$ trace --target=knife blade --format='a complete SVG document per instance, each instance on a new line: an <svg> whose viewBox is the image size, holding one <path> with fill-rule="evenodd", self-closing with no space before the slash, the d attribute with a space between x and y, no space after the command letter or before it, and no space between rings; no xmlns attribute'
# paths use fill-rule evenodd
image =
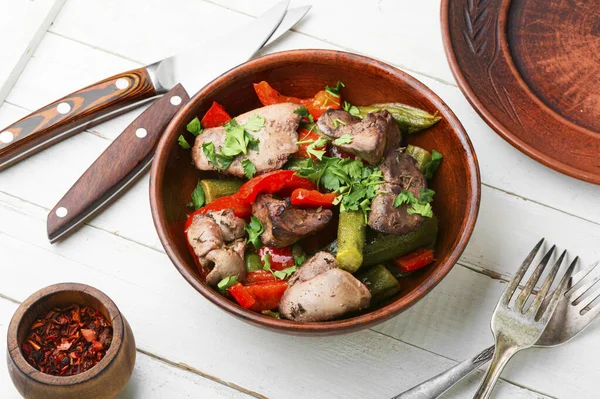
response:
<svg viewBox="0 0 600 399"><path fill-rule="evenodd" d="M150 164L157 144L164 130L177 111L189 101L189 97L182 85L177 85L132 122L86 171L48 214L47 223L48 240L53 243L73 232L75 228L112 202L115 198L140 177ZM290 29L305 16L311 7L307 6L289 10L266 44L270 44ZM251 58L260 47L246 57Z"/></svg>
<svg viewBox="0 0 600 399"><path fill-rule="evenodd" d="M68 137L151 101L157 96L167 92L180 82L189 90L194 92L202 86L198 80L198 71L201 66L210 74L221 65L234 62L231 66L239 64L262 46L279 25L285 15L289 0L282 0L242 29L231 34L225 42L221 41L216 45L214 40L201 46L156 62L149 65L113 76L79 90L37 110L4 129L0 129L0 171ZM228 51L223 51L223 43L228 44ZM221 57L223 62L219 63Z"/></svg>

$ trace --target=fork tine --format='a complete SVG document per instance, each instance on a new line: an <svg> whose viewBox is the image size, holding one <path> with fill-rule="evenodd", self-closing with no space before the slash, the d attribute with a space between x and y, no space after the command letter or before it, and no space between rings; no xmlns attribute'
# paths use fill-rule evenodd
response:
<svg viewBox="0 0 600 399"><path fill-rule="evenodd" d="M522 313L526 313L524 311L525 305L534 288L547 265L556 247L557 246L553 245L550 250L546 253L520 293L515 302L515 308Z"/></svg>
<svg viewBox="0 0 600 399"><path fill-rule="evenodd" d="M591 321L593 321L588 319L593 319L600 315L600 305L595 305L595 306L591 308L588 312L581 316L583 319L587 319L588 320L587 323L591 323ZM597 298L598 297L594 298L597 299Z"/></svg>
<svg viewBox="0 0 600 399"><path fill-rule="evenodd" d="M536 315L540 308L549 291L561 265L563 260L566 255L566 249L563 252L555 263L550 272L546 278L540 290L529 308L530 309L526 312L530 315ZM530 279L530 283L533 278L533 275ZM521 294L517 300L517 301L521 298ZM522 303L524 307L525 302ZM525 301L528 299L525 297ZM539 276L535 279L539 278Z"/></svg>
<svg viewBox="0 0 600 399"><path fill-rule="evenodd" d="M523 262L521 266L513 278L508 285L499 301L507 307L518 286L523 277L526 273L533 260L537 254L541 246L544 241L543 237L536 245L529 254Z"/></svg>
<svg viewBox="0 0 600 399"><path fill-rule="evenodd" d="M569 301L574 302L580 297L591 287L598 281L600 280L600 276L595 276L589 279L590 280L583 285L572 292L569 291L565 294L569 295ZM576 274L573 278L573 283L572 287L578 284L588 277L600 263L600 261L598 261L589 268L581 271ZM579 280L575 280L580 276L582 277Z"/></svg>
<svg viewBox="0 0 600 399"><path fill-rule="evenodd" d="M575 306L578 311L581 312L592 303L600 296L600 287L597 287L595 291L594 291L579 303ZM592 291L590 286L590 291Z"/></svg>
<svg viewBox="0 0 600 399"><path fill-rule="evenodd" d="M552 316L558 304L561 297L565 295L566 288L571 277L575 267L578 261L579 257L577 256L572 262L565 273L561 280L559 284L551 296L550 302L548 304L539 320L540 321L546 325Z"/></svg>

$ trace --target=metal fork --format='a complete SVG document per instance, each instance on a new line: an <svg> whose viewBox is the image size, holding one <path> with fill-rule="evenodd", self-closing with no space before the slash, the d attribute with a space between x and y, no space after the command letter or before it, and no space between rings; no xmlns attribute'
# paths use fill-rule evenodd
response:
<svg viewBox="0 0 600 399"><path fill-rule="evenodd" d="M568 291L560 299L557 307L542 335L534 345L536 347L551 347L563 344L572 339L591 324L600 314L600 305L588 308L596 299L600 298L600 283L592 295L585 295L593 290L600 278L595 271L599 270L599 261L590 267L580 271L568 281ZM460 363L438 375L394 397L393 399L432 399L440 396L458 382L491 359L494 354L495 347L491 346L471 358ZM547 308L548 299L543 303L542 308ZM589 309L584 315L580 314L584 309Z"/></svg>
<svg viewBox="0 0 600 399"><path fill-rule="evenodd" d="M561 299L548 325L534 347L554 347L568 342L585 329L600 315L600 305L594 306L582 315L581 312L590 306L596 299L600 298L600 284L596 287L600 279L596 272L599 268L600 262L596 262L590 267L580 271L569 280L569 289ZM471 358L460 363L440 374L394 397L393 399L433 399L438 397L475 370L489 361L493 356L495 347L491 346ZM595 288L592 294L586 295Z"/></svg>
<svg viewBox="0 0 600 399"><path fill-rule="evenodd" d="M542 239L529 254L511 281L500 299L492 317L491 325L495 340L495 351L491 364L474 397L478 399L488 399L503 369L511 358L519 351L532 347L542 335L558 305L559 300L565 293L574 268L578 258L574 260L565 273L554 293L548 293L566 254L566 249L555 263L537 295L533 300L530 306L525 307L534 288L545 269L555 249L555 245L550 249L532 274L513 305L509 305L514 294L540 248L544 240ZM548 303L543 310L541 306L544 302Z"/></svg>

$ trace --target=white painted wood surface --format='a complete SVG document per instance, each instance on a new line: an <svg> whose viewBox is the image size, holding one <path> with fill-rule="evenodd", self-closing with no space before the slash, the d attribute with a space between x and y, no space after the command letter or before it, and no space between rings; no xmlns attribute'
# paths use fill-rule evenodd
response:
<svg viewBox="0 0 600 399"><path fill-rule="evenodd" d="M0 0L0 36L2 40L0 62L0 103L4 101L23 69L66 0Z"/></svg>
<svg viewBox="0 0 600 399"><path fill-rule="evenodd" d="M307 19L265 51L299 48L336 48L367 54L404 69L433 89L455 112L470 134L479 159L483 183L481 211L473 237L458 265L438 287L409 311L374 329L339 337L311 339L283 336L252 327L233 319L206 301L184 281L166 257L154 230L148 204L148 182L145 176L118 201L65 241L51 246L45 236L46 214L78 177L140 111L135 111L60 143L1 173L0 181L0 333L3 337L16 304L37 289L52 283L69 280L94 285L113 298L132 325L139 350L134 376L121 398L245 397L298 398L389 398L486 347L492 340L488 322L498 297L528 248L541 236L581 255L585 265L600 257L600 188L565 177L532 161L499 138L475 113L454 83L443 54L439 21L439 1L355 0L315 1ZM168 2L71 0L66 3L0 109L1 127L62 95L114 73L136 67L194 45L198 38L238 26L273 4L276 0L172 0ZM563 348L524 351L509 365L496 392L496 398L598 398L599 344L600 325L595 325ZM476 375L446 394L445 398L470 398L477 385ZM0 398L18 398L7 374L5 364L0 360ZM0 339L0 352L5 351L5 339ZM293 5L312 3L292 0Z"/></svg>

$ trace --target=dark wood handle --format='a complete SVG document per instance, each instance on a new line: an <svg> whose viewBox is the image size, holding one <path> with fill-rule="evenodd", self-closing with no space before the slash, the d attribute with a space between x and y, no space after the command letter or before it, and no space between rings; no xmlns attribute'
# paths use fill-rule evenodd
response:
<svg viewBox="0 0 600 399"><path fill-rule="evenodd" d="M146 68L141 68L113 76L62 98L30 114L7 128L0 130L0 171L13 164L53 144L84 130L132 109L157 95L156 91Z"/></svg>
<svg viewBox="0 0 600 399"><path fill-rule="evenodd" d="M153 104L128 126L123 132L100 156L85 172L48 215L47 226L48 238L52 243L109 203L141 174L149 164L154 154L155 148L165 128L174 116L190 99L182 85L178 85Z"/></svg>

